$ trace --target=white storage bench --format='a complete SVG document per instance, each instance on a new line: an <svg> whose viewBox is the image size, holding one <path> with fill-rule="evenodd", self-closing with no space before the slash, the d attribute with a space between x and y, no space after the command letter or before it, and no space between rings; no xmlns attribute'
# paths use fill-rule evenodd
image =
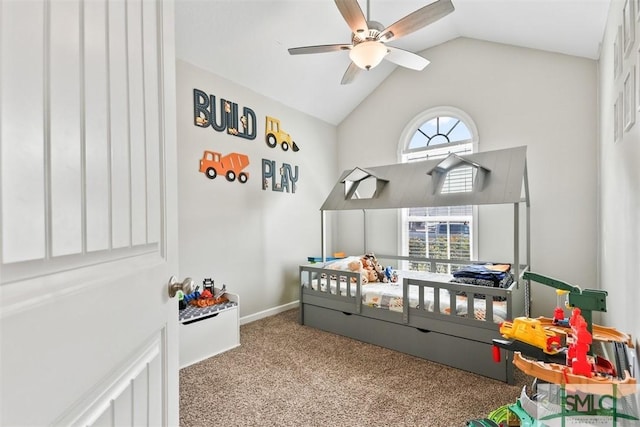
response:
<svg viewBox="0 0 640 427"><path fill-rule="evenodd" d="M228 292L224 295L229 299L229 303L201 308L191 306L179 312L179 359L180 367L183 368L236 347L240 345L239 318L239 296Z"/></svg>

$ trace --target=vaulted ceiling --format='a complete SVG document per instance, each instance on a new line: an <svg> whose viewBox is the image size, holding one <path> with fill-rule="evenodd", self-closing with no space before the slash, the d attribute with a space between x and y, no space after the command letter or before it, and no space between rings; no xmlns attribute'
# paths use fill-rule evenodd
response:
<svg viewBox="0 0 640 427"><path fill-rule="evenodd" d="M385 60L373 70L361 72L352 84L340 85L341 79L350 62L348 52L343 51L306 55L290 55L287 49L300 46L351 43L351 31L333 0L176 0L176 57L184 60L263 95L332 124L338 124L398 66ZM465 37L589 58L598 60L610 0L452 0L456 11L436 22L388 44L392 46L418 53L434 46L459 37ZM358 0L363 13L386 27L412 12L432 2L432 0Z"/></svg>

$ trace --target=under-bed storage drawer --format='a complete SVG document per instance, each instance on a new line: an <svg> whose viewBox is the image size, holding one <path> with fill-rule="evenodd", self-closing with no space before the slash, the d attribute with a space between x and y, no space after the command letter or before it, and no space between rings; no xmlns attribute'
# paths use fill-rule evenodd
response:
<svg viewBox="0 0 640 427"><path fill-rule="evenodd" d="M312 305L304 304L302 307L304 324L313 327L412 355L432 361L506 382L508 381L507 372L512 362L504 359L499 363L494 363L492 355L492 345L442 333L422 330L407 325L356 315L346 314L342 312Z"/></svg>

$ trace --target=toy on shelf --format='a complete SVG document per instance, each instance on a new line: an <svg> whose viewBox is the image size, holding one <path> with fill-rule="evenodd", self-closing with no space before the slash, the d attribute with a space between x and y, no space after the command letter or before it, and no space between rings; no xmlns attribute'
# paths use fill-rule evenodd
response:
<svg viewBox="0 0 640 427"><path fill-rule="evenodd" d="M187 303L191 303L191 301L196 300L199 298L200 298L201 294L199 291L196 291L189 294L184 294L183 300Z"/></svg>
<svg viewBox="0 0 640 427"><path fill-rule="evenodd" d="M500 333L505 339L494 339L494 359L500 360L499 347L514 352L513 361L518 368L527 374L548 382L558 384L600 384L633 385L629 390L635 389L636 381L629 372L630 366L627 356L627 348L633 348L633 343L629 336L614 329L591 324L592 310L606 311L606 291L584 290L561 281L530 272L524 272L524 278L556 288L558 301L552 318L541 317L534 319L523 317L514 319L513 322L503 322L500 326ZM593 340L613 343L613 355L616 366L603 357L591 355ZM571 317L566 319L561 299L566 297L565 307L572 308Z"/></svg>
<svg viewBox="0 0 640 427"><path fill-rule="evenodd" d="M520 352L514 352L514 364L525 373L550 383L561 384L571 387L576 384L601 385L617 385L619 394L623 395L635 392L636 384L636 379L632 377L628 370L628 365L622 365L618 373L609 361L599 356L593 357L588 356L589 349L593 341L592 334L587 331L586 322L579 308L574 308L569 323L571 327L571 338L566 350L566 360L564 364L558 363L548 363L543 361L524 358ZM615 359L619 359L623 355L617 354ZM618 353L618 346L615 353Z"/></svg>
<svg viewBox="0 0 640 427"><path fill-rule="evenodd" d="M175 296L178 297L178 303L179 311L182 310L184 310L187 306L187 304L184 297L185 295L183 291L181 290L177 290Z"/></svg>
<svg viewBox="0 0 640 427"><path fill-rule="evenodd" d="M628 346L630 349L634 347L633 341L629 335L612 327L607 327L596 324L592 324L592 329L591 333L594 341L617 343L621 343ZM543 328L554 331L558 334L563 335L568 334L570 330L567 318L567 325L565 326L558 325L554 323L552 318L541 316L536 318L541 324Z"/></svg>
<svg viewBox="0 0 640 427"><path fill-rule="evenodd" d="M581 396L585 394L608 396L613 399L626 398L638 392L637 380L631 375L632 365L629 352L634 346L630 336L613 328L600 326L592 323L592 310L606 312L606 300L607 292L580 288L536 273L524 272L524 279L538 282L556 289L557 301L552 318L542 317L535 318L521 317L500 324L500 333L504 339L494 339L494 359L500 361L500 348L513 352L513 363L518 369L540 381L559 386L563 393L574 392ZM541 414L533 412L539 405L526 396L523 388L523 394L514 404L499 408L487 417L501 426L541 427L546 425L535 419ZM615 365L604 357L592 354L596 342L597 349L614 361ZM507 420L506 415L518 417L518 422L514 424ZM559 405L556 411L561 417L567 417ZM570 317L565 317L565 308L571 309ZM479 425L480 420L474 420L472 425Z"/></svg>
<svg viewBox="0 0 640 427"><path fill-rule="evenodd" d="M523 274L523 279L537 282L566 292L567 299L565 304L567 308L574 308L576 307L581 309L581 315L585 318L587 330L592 334L592 311L597 311L606 312L606 302L607 292L602 290L582 289L576 286L573 286L559 280L528 271Z"/></svg>
<svg viewBox="0 0 640 427"><path fill-rule="evenodd" d="M576 375L582 375L586 377L593 377L592 367L586 357L592 342L592 336L587 329L585 320L579 308L574 308L569 322L572 332L572 338L571 342L568 346L566 354L566 365L572 369L572 373Z"/></svg>
<svg viewBox="0 0 640 427"><path fill-rule="evenodd" d="M219 289L215 288L214 281L210 278L205 278L203 281L203 289L201 293L199 285L192 285L189 287L190 293L186 293L181 290L176 291L176 296L178 296L179 306L180 312L190 306L200 307L202 308L225 303L229 301L225 295L226 291L226 285Z"/></svg>
<svg viewBox="0 0 640 427"><path fill-rule="evenodd" d="M534 347L536 351L529 350L534 354L539 354L538 349L549 355L553 355L558 354L561 350L562 344L559 335L554 332L543 327L539 320L525 317L517 317L511 322L507 321L500 323L499 330L501 335L510 341L498 340L493 340L495 345L510 350L518 350L522 351L527 347Z"/></svg>
<svg viewBox="0 0 640 427"><path fill-rule="evenodd" d="M554 325L562 326L566 327L569 326L569 321L565 316L561 301L561 297L567 295L569 291L561 289L556 289L557 303L556 307L554 311L553 322ZM564 305L568 305L568 301L566 301Z"/></svg>
<svg viewBox="0 0 640 427"><path fill-rule="evenodd" d="M547 362L553 362L564 363L562 353L559 358L553 357L564 351L562 338L567 335L567 330L550 328L544 318L532 319L524 317L514 319L512 323L504 322L500 328L500 332L506 340L494 339L494 360L499 361L499 348L503 348L509 351L517 351L525 355ZM592 320L592 310L606 311L606 300L607 292L599 290L581 289L556 279L528 271L523 274L523 279L534 281L556 289L557 303L551 325L561 328L569 328L569 320L565 318L563 305L568 308L578 308L585 322L586 331L591 334L593 329ZM561 301L563 297L567 300L565 304Z"/></svg>
<svg viewBox="0 0 640 427"><path fill-rule="evenodd" d="M195 292L199 294L197 298L194 298L189 301L189 304L199 307L205 307L225 303L229 301L225 295L226 291L226 284L221 289L217 289L214 287L210 289L206 289L201 293Z"/></svg>
<svg viewBox="0 0 640 427"><path fill-rule="evenodd" d="M214 293L213 297L216 298L221 298L226 292L226 286L227 285L223 284L222 288L216 290L214 287Z"/></svg>
<svg viewBox="0 0 640 427"><path fill-rule="evenodd" d="M204 278L203 281L203 291L207 291L207 290L212 293L213 293L214 285L214 280L211 278Z"/></svg>
<svg viewBox="0 0 640 427"><path fill-rule="evenodd" d="M515 366L526 374L552 384L561 384L568 390L579 390L583 385L594 386L606 386L606 394L611 394L615 388L616 395L622 396L638 392L636 379L631 376L629 371L625 371L623 379L613 378L610 376L604 376L596 375L586 376L579 373L574 373L572 369L562 364L544 362L523 357L520 352L514 352L513 358L513 362Z"/></svg>

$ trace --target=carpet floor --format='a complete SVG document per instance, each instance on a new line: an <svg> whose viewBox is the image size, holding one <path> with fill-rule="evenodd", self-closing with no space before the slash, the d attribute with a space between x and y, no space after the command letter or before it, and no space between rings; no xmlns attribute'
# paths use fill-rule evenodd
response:
<svg viewBox="0 0 640 427"><path fill-rule="evenodd" d="M180 370L180 425L184 427L218 426L404 426L446 427L463 426L471 419L483 418L494 409L516 401L524 384L529 387L531 378L521 374L516 368L516 385L511 385L401 353L298 324L298 308L240 326L241 346ZM469 358L478 357L470 353Z"/></svg>

